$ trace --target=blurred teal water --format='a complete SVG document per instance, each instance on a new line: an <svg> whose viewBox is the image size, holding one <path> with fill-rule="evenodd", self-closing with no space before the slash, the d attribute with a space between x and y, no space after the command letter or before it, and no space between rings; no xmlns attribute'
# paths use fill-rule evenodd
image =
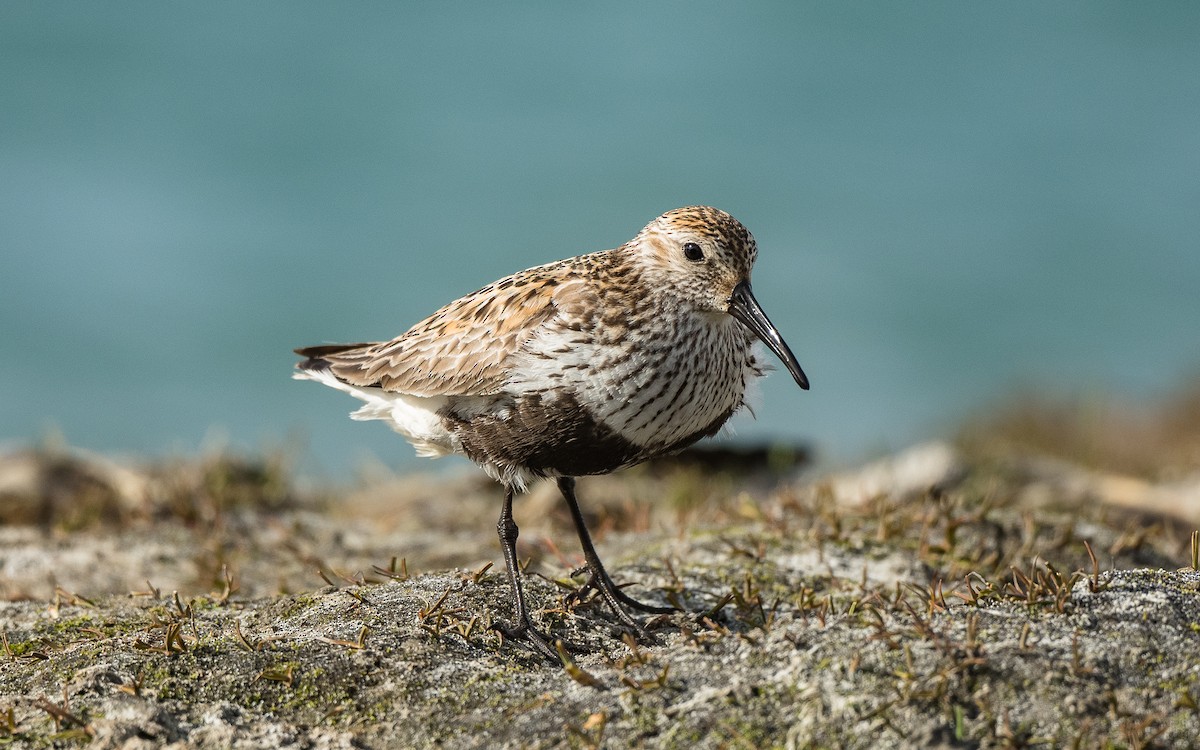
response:
<svg viewBox="0 0 1200 750"><path fill-rule="evenodd" d="M756 418L736 421L736 439L810 440L824 456L841 461L952 429L965 415L1017 385L1150 398L1200 370L1200 4L732 3L603 4L51 3L0 4L0 443L28 443L57 428L73 444L110 452L192 452L215 432L240 449L299 443L303 470L336 479L372 455L400 469L421 465L385 426L349 422L347 396L289 379L294 345L391 337L450 299L522 267L619 244L661 211L695 202L719 205L744 221L760 241L755 291L814 381L806 394L780 372L764 383Z"/></svg>

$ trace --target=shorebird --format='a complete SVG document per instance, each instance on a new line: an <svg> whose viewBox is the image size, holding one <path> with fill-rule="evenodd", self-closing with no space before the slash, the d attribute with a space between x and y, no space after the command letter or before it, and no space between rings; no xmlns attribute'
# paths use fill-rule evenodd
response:
<svg viewBox="0 0 1200 750"><path fill-rule="evenodd" d="M534 626L523 590L516 551L519 530L512 516L513 496L538 478L555 478L572 516L590 576L581 591L597 590L625 626L643 632L625 607L657 614L675 610L636 601L614 584L596 552L575 494L575 476L609 473L681 449L717 432L743 404L747 382L765 373L766 364L754 350L755 336L777 355L802 390L810 385L798 362L751 292L750 280L758 248L750 232L729 214L711 207L695 206L670 211L648 223L633 239L618 248L578 256L520 271L450 303L391 341L303 347L294 377L317 381L366 402L350 415L355 420L382 420L410 442L420 456L465 455L503 485L505 493L497 528L513 594L517 625L496 627L506 637L522 640L553 662L560 660L548 637Z"/></svg>

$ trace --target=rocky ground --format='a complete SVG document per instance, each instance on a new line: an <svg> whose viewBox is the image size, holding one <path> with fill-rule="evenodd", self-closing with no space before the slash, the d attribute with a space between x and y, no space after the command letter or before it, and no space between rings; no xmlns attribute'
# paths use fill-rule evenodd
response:
<svg viewBox="0 0 1200 750"><path fill-rule="evenodd" d="M549 482L516 505L528 585L542 628L564 643L562 664L550 665L489 627L512 613L496 537L499 489L476 476L378 478L349 489L298 490L283 461L224 456L143 465L49 447L0 454L0 744L16 747L187 748L612 747L1194 747L1200 728L1200 472L1200 420L1176 419L1194 404L1189 396L1165 410L1175 420L1114 417L1116 429L1084 425L1079 412L1036 403L975 425L953 442L922 445L853 471L827 475L804 469L796 451L702 456L579 481L580 495L611 571L643 600L680 607L675 615L642 618L646 634L627 634L599 601L572 602L566 595L582 582L570 574L580 561L569 519Z"/></svg>

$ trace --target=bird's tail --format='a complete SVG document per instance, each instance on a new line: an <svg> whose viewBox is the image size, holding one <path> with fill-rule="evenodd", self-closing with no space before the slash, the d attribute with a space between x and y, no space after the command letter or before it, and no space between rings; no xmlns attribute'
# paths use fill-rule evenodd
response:
<svg viewBox="0 0 1200 750"><path fill-rule="evenodd" d="M296 364L297 369L304 371L329 369L331 362L326 357L370 346L370 343L357 343L353 344L333 344L305 347L294 349L294 353L306 359Z"/></svg>

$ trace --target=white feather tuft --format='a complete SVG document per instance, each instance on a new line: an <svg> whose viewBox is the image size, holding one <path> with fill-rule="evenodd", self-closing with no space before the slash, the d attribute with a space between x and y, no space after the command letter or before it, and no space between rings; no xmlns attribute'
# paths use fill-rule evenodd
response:
<svg viewBox="0 0 1200 750"><path fill-rule="evenodd" d="M379 388L354 386L337 379L328 369L295 370L292 378L300 380L312 380L350 395L365 403L349 415L357 421L382 420L414 446L418 457L440 457L456 451L451 434L445 427L438 413L447 403L447 397L420 397L397 393L387 392Z"/></svg>

